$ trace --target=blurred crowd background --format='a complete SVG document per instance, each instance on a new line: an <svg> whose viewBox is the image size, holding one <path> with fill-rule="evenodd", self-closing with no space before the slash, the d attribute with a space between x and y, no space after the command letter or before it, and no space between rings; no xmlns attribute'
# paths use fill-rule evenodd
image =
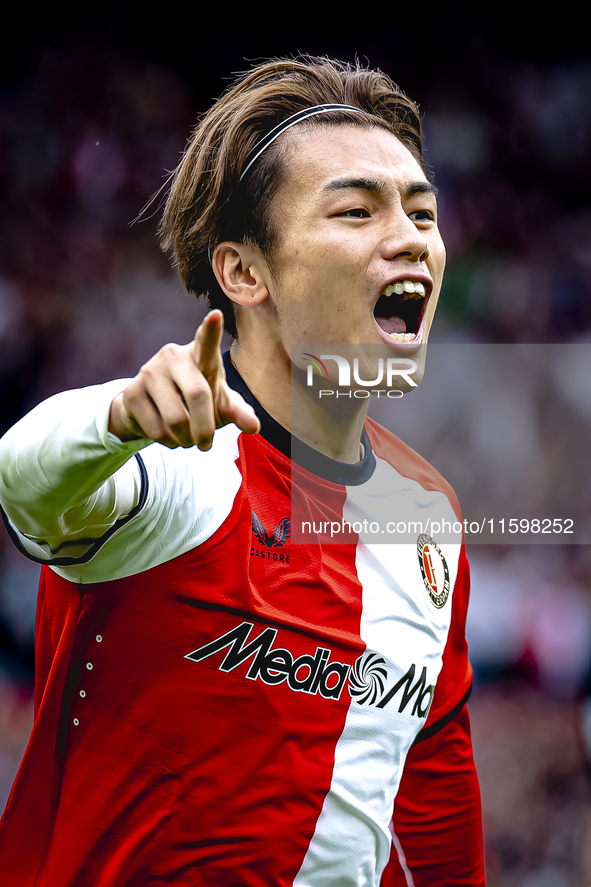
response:
<svg viewBox="0 0 591 887"><path fill-rule="evenodd" d="M277 15L262 8L239 13L234 30L212 28L198 14L174 26L126 6L107 6L93 18L26 17L21 11L0 65L0 434L40 400L60 390L130 375L166 341L188 341L206 308L185 293L174 269L156 245L157 199L142 222L132 223L175 166L196 118L225 87L231 75L258 58L302 52L363 61L383 69L417 100L424 114L427 154L440 194L440 222L448 250L448 270L432 339L447 348L446 373L436 373L440 388L429 388L429 369L420 391L379 417L438 467L474 508L495 502L506 518L520 517L522 487L530 492L529 504L551 501L561 513L528 516L569 518L571 507L584 521L589 488L587 461L591 411L591 55L571 16L546 24L523 17L498 20L447 10L428 16L368 16L352 25L321 14L270 29ZM591 560L589 544L565 544L564 537L545 544L508 539L501 545L468 540L474 587L467 631L476 678L470 707L482 786L489 887L583 887L591 884L591 711L585 701L591 667ZM0 536L0 810L10 790L32 721L34 613L38 567L17 554L3 532ZM480 345L485 356L489 347L560 346L559 357L540 388L537 368L526 363L523 373L498 374L486 360L461 362Z"/></svg>

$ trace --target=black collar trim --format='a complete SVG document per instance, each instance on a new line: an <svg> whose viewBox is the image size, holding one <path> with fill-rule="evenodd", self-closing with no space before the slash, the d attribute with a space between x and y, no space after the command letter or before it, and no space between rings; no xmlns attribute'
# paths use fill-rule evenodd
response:
<svg viewBox="0 0 591 887"><path fill-rule="evenodd" d="M339 462L317 451L296 437L292 436L290 432L271 417L254 396L230 360L229 350L223 356L228 385L239 393L248 404L252 406L261 424L261 435L273 446L291 460L313 474L334 484L347 485L360 485L370 479L374 472L376 463L365 428L362 433L363 457L359 462L352 464Z"/></svg>

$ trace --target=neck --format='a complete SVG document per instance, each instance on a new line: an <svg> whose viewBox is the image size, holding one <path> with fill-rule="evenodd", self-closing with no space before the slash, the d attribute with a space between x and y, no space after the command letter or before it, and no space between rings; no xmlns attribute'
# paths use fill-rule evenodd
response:
<svg viewBox="0 0 591 887"><path fill-rule="evenodd" d="M305 373L292 366L289 356L283 354L281 358L252 357L250 352L235 341L231 349L232 362L255 397L272 418L297 438L320 453L340 462L352 464L360 460L360 442L367 411L367 399L358 399L351 397L337 397L335 387L334 394L320 398L318 378L312 387L307 387ZM331 385L323 379L322 387L327 390Z"/></svg>

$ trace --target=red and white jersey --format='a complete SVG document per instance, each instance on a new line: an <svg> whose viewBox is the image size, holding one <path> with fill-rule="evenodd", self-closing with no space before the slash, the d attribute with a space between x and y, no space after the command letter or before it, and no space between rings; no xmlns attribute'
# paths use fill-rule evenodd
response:
<svg viewBox="0 0 591 887"><path fill-rule="evenodd" d="M300 444L292 461L290 435L261 409L228 362L228 380L257 408L262 433L247 436L231 425L217 431L211 451L146 446L129 460L129 445L111 443L102 460L127 458L117 481L129 494L125 515L114 504L110 525L98 536L79 534L57 545L10 527L15 539L28 554L44 562L37 614L36 716L33 731L0 830L0 871L17 887L114 887L175 884L179 887L374 887L388 883L415 883L391 823L408 750L426 746L462 710L472 682L464 633L469 581L464 546L418 534L415 544L371 544L353 532L335 543L319 537L294 543L293 496L312 521L370 519L385 496L407 520L460 519L454 492L433 468L392 435L368 419L364 434L364 457L355 465L342 465ZM105 416L88 421L77 437L88 445L88 472L100 462ZM105 407L114 395L107 389L60 395L85 398L80 423L94 399Z"/></svg>

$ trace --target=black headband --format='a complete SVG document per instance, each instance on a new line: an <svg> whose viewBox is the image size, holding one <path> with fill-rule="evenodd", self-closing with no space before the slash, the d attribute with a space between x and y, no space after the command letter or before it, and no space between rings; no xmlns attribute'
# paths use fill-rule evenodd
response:
<svg viewBox="0 0 591 887"><path fill-rule="evenodd" d="M258 157L286 130L296 124L312 116L333 111L351 111L362 114L367 113L360 108L343 104L325 104L311 107L298 112L289 117L275 127L255 145L246 158L246 163L240 177L240 182L242 180Z"/></svg>

